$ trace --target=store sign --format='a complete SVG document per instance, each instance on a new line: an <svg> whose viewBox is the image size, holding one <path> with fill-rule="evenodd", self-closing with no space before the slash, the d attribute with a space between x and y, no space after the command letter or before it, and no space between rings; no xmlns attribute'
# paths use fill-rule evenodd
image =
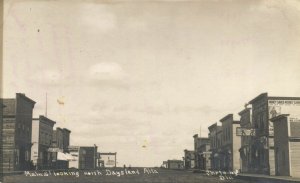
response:
<svg viewBox="0 0 300 183"><path fill-rule="evenodd" d="M62 152L62 150L58 148L48 148L48 152Z"/></svg>
<svg viewBox="0 0 300 183"><path fill-rule="evenodd" d="M298 118L291 118L293 117L289 118L290 122L300 122L300 119Z"/></svg>
<svg viewBox="0 0 300 183"><path fill-rule="evenodd" d="M256 132L256 130L254 129L250 129L238 127L236 129L236 135L239 136L255 136Z"/></svg>
<svg viewBox="0 0 300 183"><path fill-rule="evenodd" d="M300 100L269 100L269 102L268 102L270 106L274 106L285 105L300 105Z"/></svg>

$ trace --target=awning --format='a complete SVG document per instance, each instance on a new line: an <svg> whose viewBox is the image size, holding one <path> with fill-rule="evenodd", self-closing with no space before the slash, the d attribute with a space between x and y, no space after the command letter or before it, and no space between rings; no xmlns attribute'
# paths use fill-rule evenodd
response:
<svg viewBox="0 0 300 183"><path fill-rule="evenodd" d="M74 161L75 159L76 158L71 155L72 154L59 152L57 154L57 160L68 161Z"/></svg>

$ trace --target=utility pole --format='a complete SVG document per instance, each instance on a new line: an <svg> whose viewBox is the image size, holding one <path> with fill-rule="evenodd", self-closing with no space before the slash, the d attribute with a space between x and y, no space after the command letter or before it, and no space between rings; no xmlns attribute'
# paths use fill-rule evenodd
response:
<svg viewBox="0 0 300 183"><path fill-rule="evenodd" d="M47 117L47 91L46 93L46 102L45 113L45 117Z"/></svg>
<svg viewBox="0 0 300 183"><path fill-rule="evenodd" d="M200 130L199 137L201 137L201 124L200 126Z"/></svg>

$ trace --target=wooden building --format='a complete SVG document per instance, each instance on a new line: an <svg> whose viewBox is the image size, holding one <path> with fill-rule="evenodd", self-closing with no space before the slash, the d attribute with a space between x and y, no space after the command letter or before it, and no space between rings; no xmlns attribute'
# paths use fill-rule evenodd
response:
<svg viewBox="0 0 300 183"><path fill-rule="evenodd" d="M211 168L210 161L211 154L210 149L210 139L206 137L199 137L197 133L193 136L194 140L194 144L195 160L195 167L196 169L207 170Z"/></svg>
<svg viewBox="0 0 300 183"><path fill-rule="evenodd" d="M240 125L240 121L236 119L234 119L234 115L232 114L228 114L219 121L222 123L222 135L220 135L221 140L221 153L220 151L221 157L221 170L230 171L240 170L240 155L239 151L241 144L241 140L240 136L237 136L236 131L237 127L241 126Z"/></svg>
<svg viewBox="0 0 300 183"><path fill-rule="evenodd" d="M181 160L168 160L167 163L167 168L170 169L184 169L184 162Z"/></svg>
<svg viewBox="0 0 300 183"><path fill-rule="evenodd" d="M300 97L284 97L268 96L268 93L263 93L258 96L248 103L252 105L252 115L253 127L256 131L255 135L252 142L252 158L253 165L251 168L253 173L258 173L262 174L275 175L274 137L274 133L273 124L270 119L277 116L281 114L293 114L297 113L300 109Z"/></svg>
<svg viewBox="0 0 300 183"><path fill-rule="evenodd" d="M69 161L69 168L84 169L93 169L97 168L97 164L98 156L97 149L98 147L94 145L95 146L69 146L68 150L71 156L73 156L74 157L70 159L72 160L67 159L65 159Z"/></svg>
<svg viewBox="0 0 300 183"><path fill-rule="evenodd" d="M3 172L18 171L29 170L33 167L30 159L31 155L31 150L32 142L31 144L32 126L32 114L35 103L33 100L25 96L25 94L17 93L15 98L3 99L3 105L5 106L3 110L3 132L2 136L3 150Z"/></svg>
<svg viewBox="0 0 300 183"><path fill-rule="evenodd" d="M300 118L298 117L291 116L288 114L283 114L278 116L271 119L272 122L274 122L274 138L275 160L275 169L276 175L285 176L300 177Z"/></svg>
<svg viewBox="0 0 300 183"><path fill-rule="evenodd" d="M42 115L38 117L40 118L33 118L32 125L32 144L33 142L32 148L31 159L36 169L50 169L52 165L51 166L53 158L52 153L48 151L51 146L52 141L53 127L56 122Z"/></svg>
<svg viewBox="0 0 300 183"><path fill-rule="evenodd" d="M191 169L195 168L195 152L190 150L185 149L184 152L184 165L186 169Z"/></svg>

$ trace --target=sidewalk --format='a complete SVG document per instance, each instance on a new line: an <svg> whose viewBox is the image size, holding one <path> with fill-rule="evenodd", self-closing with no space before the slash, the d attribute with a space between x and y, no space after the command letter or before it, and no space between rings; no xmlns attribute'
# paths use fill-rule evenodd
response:
<svg viewBox="0 0 300 183"><path fill-rule="evenodd" d="M245 180L255 181L272 182L281 182L296 183L300 183L300 178L296 178L288 176L272 176L261 174L249 174L241 173L239 174L238 174L237 178Z"/></svg>

